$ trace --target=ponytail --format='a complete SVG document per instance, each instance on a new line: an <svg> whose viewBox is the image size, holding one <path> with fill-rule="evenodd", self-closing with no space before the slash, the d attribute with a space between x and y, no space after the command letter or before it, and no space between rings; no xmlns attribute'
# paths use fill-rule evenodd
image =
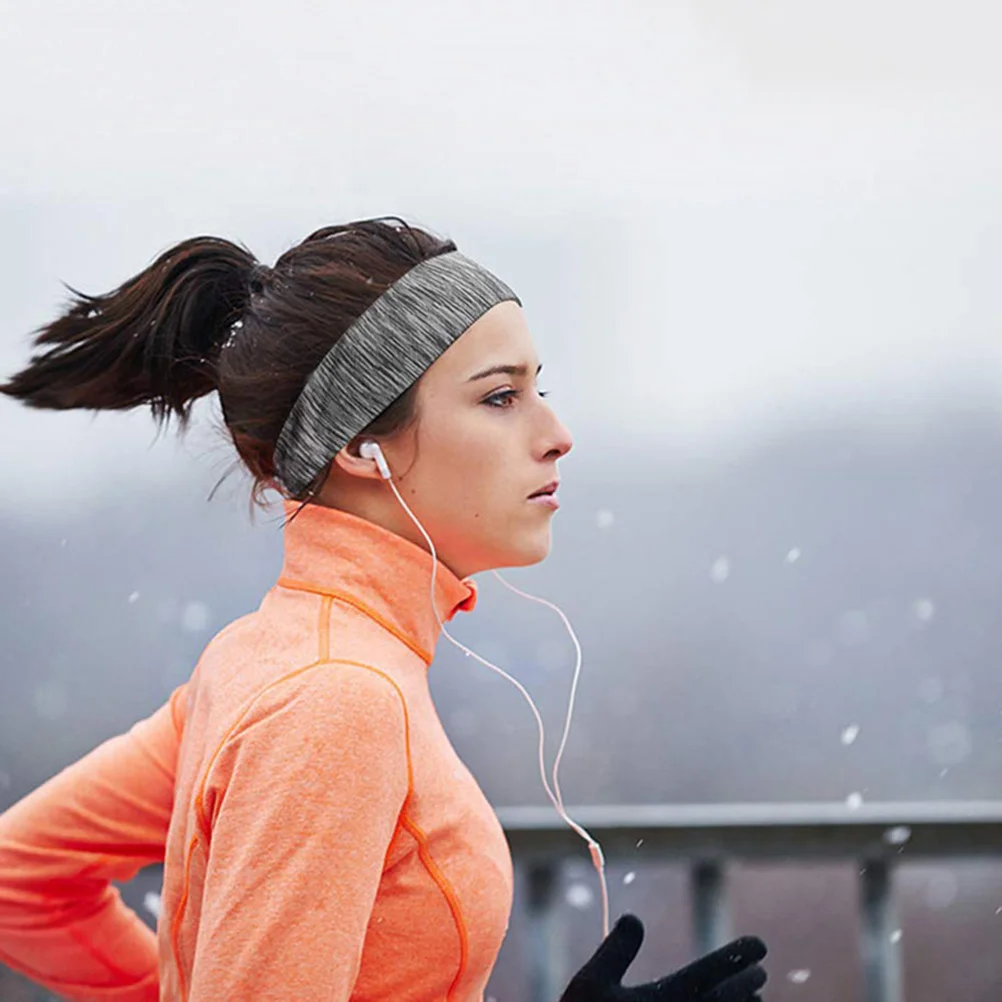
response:
<svg viewBox="0 0 1002 1002"><path fill-rule="evenodd" d="M249 251L226 240L199 236L179 243L119 288L104 295L90 296L69 288L73 298L58 319L34 332L36 353L26 367L0 386L0 391L35 408L60 409L126 410L148 403L159 424L176 415L182 428L187 424L193 401L217 389L217 362L221 348L246 307L257 263Z"/></svg>
<svg viewBox="0 0 1002 1002"><path fill-rule="evenodd" d="M92 297L70 289L73 298L57 320L35 332L33 357L24 369L0 385L1 392L35 408L61 409L124 410L148 404L160 425L176 416L183 431L195 400L217 390L225 429L254 481L253 498L264 504L264 491L281 487L273 456L281 431L310 376L341 336L385 290L423 260L456 249L455 245L391 216L325 227L283 253L273 268L258 263L247 250L226 240L204 236L179 243L114 292ZM370 427L373 435L389 435L414 420L414 386L387 408Z"/></svg>

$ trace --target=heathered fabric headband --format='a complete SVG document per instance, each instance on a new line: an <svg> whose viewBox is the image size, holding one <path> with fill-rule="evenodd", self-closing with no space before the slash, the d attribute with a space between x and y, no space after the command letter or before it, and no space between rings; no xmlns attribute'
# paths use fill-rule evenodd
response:
<svg viewBox="0 0 1002 1002"><path fill-rule="evenodd" d="M275 451L275 467L285 487L295 496L302 494L333 456L345 446L417 380L446 349L481 316L498 303L511 300L522 305L515 293L492 273L456 250L420 262L390 286L344 333L311 374L280 432Z"/></svg>

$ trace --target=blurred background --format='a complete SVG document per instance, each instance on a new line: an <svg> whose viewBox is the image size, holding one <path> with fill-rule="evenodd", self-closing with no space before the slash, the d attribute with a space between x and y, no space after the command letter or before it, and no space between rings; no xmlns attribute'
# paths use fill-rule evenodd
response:
<svg viewBox="0 0 1002 1002"><path fill-rule="evenodd" d="M5 378L28 360L30 332L55 315L68 284L91 293L112 289L175 241L204 232L242 241L266 263L316 227L389 213L448 236L520 291L544 366L542 385L577 439L564 475L552 558L510 580L562 603L585 647L577 714L560 779L568 805L992 801L1002 798L1002 337L1002 66L996 54L1002 13L987 0L629 2L219 3L2 4L0 100L0 370ZM212 634L259 603L281 565L280 509L249 516L247 480L237 473L207 498L232 461L214 397L202 402L188 437L157 436L149 414L35 413L0 398L0 809L156 707L187 677ZM729 874L737 925L769 940L772 1001L848 1002L863 998L855 862L799 866L736 864ZM956 857L910 863L904 851L895 886L908 1002L995 1002L1002 991L1002 864ZM451 739L496 806L542 805L533 720L517 692L494 674L442 649L431 679ZM574 652L557 618L510 595L488 576L477 612L456 622L455 634L527 684L556 736L563 720ZM635 977L657 975L692 956L685 868L645 857L643 845L610 870L613 912L637 911L649 928ZM584 962L600 935L598 889L583 846L560 870L570 960ZM525 999L529 942L522 891L489 993L498 1002ZM154 924L157 873L143 873L123 893ZM0 1000L50 997L0 968Z"/></svg>

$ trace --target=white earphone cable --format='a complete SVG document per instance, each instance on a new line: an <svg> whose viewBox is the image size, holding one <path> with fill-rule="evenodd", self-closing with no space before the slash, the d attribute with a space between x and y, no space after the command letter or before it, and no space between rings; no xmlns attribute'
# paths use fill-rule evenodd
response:
<svg viewBox="0 0 1002 1002"><path fill-rule="evenodd" d="M609 899L604 857L600 844L568 814L564 806L559 784L558 772L569 734L582 662L582 648L566 615L553 603L522 591L509 583L495 570L495 576L510 590L525 598L550 608L560 616L575 646L576 661L564 729L553 768L553 789L547 780L545 764L545 728L540 714L529 693L520 682L502 669L488 661L451 636L439 615L435 595L435 587L438 558L434 544L424 527L404 500L391 477L385 476L384 477L404 510L419 530L429 547L433 561L430 588L430 594L433 612L443 635L467 656L471 657L500 675L516 687L526 700L535 718L539 734L538 761L543 787L559 815L588 845L592 861L598 875L601 889L603 938L609 936Z"/></svg>

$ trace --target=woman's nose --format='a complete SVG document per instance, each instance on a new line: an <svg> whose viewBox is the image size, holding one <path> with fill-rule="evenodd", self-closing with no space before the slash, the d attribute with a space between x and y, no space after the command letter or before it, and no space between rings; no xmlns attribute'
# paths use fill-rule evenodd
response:
<svg viewBox="0 0 1002 1002"><path fill-rule="evenodd" d="M570 452L573 447L573 439L569 430L551 408L547 406L550 423L546 431L544 453L547 458L558 459Z"/></svg>

